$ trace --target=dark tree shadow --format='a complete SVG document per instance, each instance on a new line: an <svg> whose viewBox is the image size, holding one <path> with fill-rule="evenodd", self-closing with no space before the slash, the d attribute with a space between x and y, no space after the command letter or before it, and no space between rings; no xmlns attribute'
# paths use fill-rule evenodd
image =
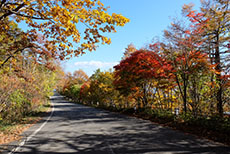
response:
<svg viewBox="0 0 230 154"><path fill-rule="evenodd" d="M195 154L193 153L218 154L222 153L226 154L230 153L230 147L226 146L206 140L199 139L193 136L185 134L181 132L159 126L148 121L129 117L115 113L111 113L106 111L71 103L65 101L63 97L56 95L57 96L52 98L55 106L55 112L47 125L42 130L20 149L17 153L30 154L40 154L44 153L57 154L70 154L74 153L85 154L134 154L149 153L174 153ZM21 153L20 150L24 150Z"/></svg>

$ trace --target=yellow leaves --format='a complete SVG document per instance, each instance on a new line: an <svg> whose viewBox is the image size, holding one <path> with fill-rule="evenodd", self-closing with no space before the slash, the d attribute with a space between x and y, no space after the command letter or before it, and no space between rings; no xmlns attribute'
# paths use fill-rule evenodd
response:
<svg viewBox="0 0 230 154"><path fill-rule="evenodd" d="M67 44L60 43L60 47L69 49L69 46L65 45Z"/></svg>
<svg viewBox="0 0 230 154"><path fill-rule="evenodd" d="M78 16L77 16L73 14L70 15L71 18L69 19L75 23L78 23L79 21L79 20Z"/></svg>
<svg viewBox="0 0 230 154"><path fill-rule="evenodd" d="M101 0L98 0L97 5L98 3L98 5L103 7L105 5L99 1Z"/></svg>
<svg viewBox="0 0 230 154"><path fill-rule="evenodd" d="M130 21L128 18L124 17L120 14L115 14L114 12L112 15L113 20L117 21L116 22L116 26L123 26Z"/></svg>
<svg viewBox="0 0 230 154"><path fill-rule="evenodd" d="M84 43L80 45L84 48L90 48L92 46L90 44Z"/></svg>
<svg viewBox="0 0 230 154"><path fill-rule="evenodd" d="M52 45L44 45L49 50L54 50L56 49L50 47L57 45L58 47L56 50L61 50L56 53L62 53L67 52L70 46L68 44L71 42L80 43L77 48L72 50L77 51L73 54L77 55L82 53L86 50L94 51L98 43L107 44L111 44L111 39L106 37L103 33L109 32L116 32L115 26L124 26L130 20L125 17L121 15L114 13L111 15L106 12L107 8L105 8L103 3L99 0L58 0L54 1L46 0L38 0L34 1L26 0L20 0L20 4L24 3L26 5L16 13L23 14L30 17L24 17L14 14L14 18L17 22L24 21L33 29L37 31L40 31L44 37L44 39L49 40L46 44L50 43ZM80 29L86 32L79 34L78 27L79 20L84 27ZM7 9L15 9L16 5L9 5ZM34 18L40 18L42 22L36 23L37 20L34 20ZM83 37L87 42L80 41ZM8 25L5 23L5 29L8 29ZM65 38L64 40L60 38ZM84 30L88 29L88 31Z"/></svg>
<svg viewBox="0 0 230 154"><path fill-rule="evenodd" d="M106 43L107 44L111 44L111 38L103 37L102 38L101 37L102 41Z"/></svg>

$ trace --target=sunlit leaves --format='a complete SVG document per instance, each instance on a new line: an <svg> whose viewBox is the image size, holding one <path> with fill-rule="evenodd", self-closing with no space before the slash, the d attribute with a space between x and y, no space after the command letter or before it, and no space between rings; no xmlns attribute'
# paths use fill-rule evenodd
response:
<svg viewBox="0 0 230 154"><path fill-rule="evenodd" d="M124 56L122 58L124 59L128 57L134 52L137 50L135 46L133 44L129 44L127 48L125 48Z"/></svg>
<svg viewBox="0 0 230 154"><path fill-rule="evenodd" d="M156 52L147 50L138 50L134 52L128 57L127 57L120 62L120 64L115 66L115 79L114 84L117 90L119 90L121 94L125 96L129 96L131 94L132 97L136 99L142 100L141 102L146 105L148 104L148 96L152 95L151 93L153 89L153 88L157 87L159 88L163 88L163 80L172 77L172 73L170 76L170 72L172 71L172 67L171 66L166 60L161 58Z"/></svg>
<svg viewBox="0 0 230 154"><path fill-rule="evenodd" d="M81 86L80 96L80 100L85 103L92 103L103 106L104 105L108 104L109 105L113 100L114 102L115 97L117 97L117 92L114 88L112 83L113 83L114 78L113 77L113 73L108 71L102 72L99 69L95 71L95 72L90 78L90 79Z"/></svg>
<svg viewBox="0 0 230 154"><path fill-rule="evenodd" d="M222 115L223 113L223 107L224 99L223 90L224 86L226 89L225 82L222 77L222 75L226 74L227 76L229 73L229 56L230 56L228 52L225 52L228 50L226 45L229 41L229 30L230 18L229 14L230 8L229 10L230 1L226 0L218 0L216 1L202 1L201 13L196 13L191 9L185 9L188 14L187 16L189 17L190 21L194 23L194 26L201 25L202 25L204 20L206 22L206 26L202 26L202 30L201 27L198 32L202 32L202 38L206 43L206 51L209 55L211 63L215 64L215 75L217 82L218 86L217 88L218 90L216 98L217 102L217 106L219 114Z"/></svg>
<svg viewBox="0 0 230 154"><path fill-rule="evenodd" d="M53 90L57 81L57 76L56 71L52 71L48 70L45 66L27 61L27 67L23 67L20 62L15 62L16 68L13 70L6 72L0 72L0 117L2 121L6 123L21 120L29 113L31 113L39 108L41 104L45 104L47 102L47 98L53 94ZM56 64L52 64L53 66Z"/></svg>
<svg viewBox="0 0 230 154"><path fill-rule="evenodd" d="M110 44L111 42L110 38L108 38L102 33L109 32L115 32L115 26L124 26L130 20L125 17L119 14L113 13L111 15L107 12L107 8L98 0L54 0L56 1L40 0L32 1L28 0L24 0L6 1L2 0L1 2L0 21L2 26L7 27L3 22L4 18L11 17L17 22L24 21L30 26L32 30L36 30L37 33L42 33L44 38L42 38L47 40L42 44L48 50L53 53L56 53L54 58L64 59L71 56L77 56L83 53L87 50L92 51L96 49L98 43L106 44ZM84 26L83 31L79 32L79 26L77 25ZM30 35L32 34L28 33Z"/></svg>

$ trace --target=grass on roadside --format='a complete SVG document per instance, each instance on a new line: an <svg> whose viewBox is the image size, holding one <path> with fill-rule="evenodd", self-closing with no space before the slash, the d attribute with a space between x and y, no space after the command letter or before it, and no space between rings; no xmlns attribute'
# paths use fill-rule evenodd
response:
<svg viewBox="0 0 230 154"><path fill-rule="evenodd" d="M46 104L40 106L35 110L31 112L23 118L22 119L17 121L9 122L0 121L0 144L6 144L15 140L19 140L21 138L20 134L27 129L40 120L41 120L41 117L47 113L50 109L51 104L49 103L51 102L47 102Z"/></svg>

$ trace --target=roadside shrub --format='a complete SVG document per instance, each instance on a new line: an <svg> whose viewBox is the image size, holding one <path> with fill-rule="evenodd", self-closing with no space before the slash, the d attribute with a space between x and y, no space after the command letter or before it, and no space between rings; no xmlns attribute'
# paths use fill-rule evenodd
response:
<svg viewBox="0 0 230 154"><path fill-rule="evenodd" d="M19 77L19 76L10 72L4 74L0 74L0 122L3 123L11 123L13 122L22 120L25 116L34 111L40 106L45 103L46 103L48 96L52 95L52 92L54 88L55 84L55 74L50 71L44 71L45 69L44 70L43 68L43 72L35 69L34 72L30 74L28 73L28 77L26 76L28 78L23 77Z"/></svg>
<svg viewBox="0 0 230 154"><path fill-rule="evenodd" d="M71 86L69 91L71 96L73 99L78 101L80 96L80 92L81 86L79 85L75 85L77 84Z"/></svg>
<svg viewBox="0 0 230 154"><path fill-rule="evenodd" d="M166 110L162 110L158 109L160 110L152 110L152 117L156 119L158 119L164 123L165 121L165 123L169 122L173 122L175 118L175 115L170 111Z"/></svg>
<svg viewBox="0 0 230 154"><path fill-rule="evenodd" d="M6 108L3 118L4 119L7 121L14 121L18 120L22 118L29 112L31 108L31 104L27 99L23 93L21 89L16 89L9 97L9 104L8 109Z"/></svg>

